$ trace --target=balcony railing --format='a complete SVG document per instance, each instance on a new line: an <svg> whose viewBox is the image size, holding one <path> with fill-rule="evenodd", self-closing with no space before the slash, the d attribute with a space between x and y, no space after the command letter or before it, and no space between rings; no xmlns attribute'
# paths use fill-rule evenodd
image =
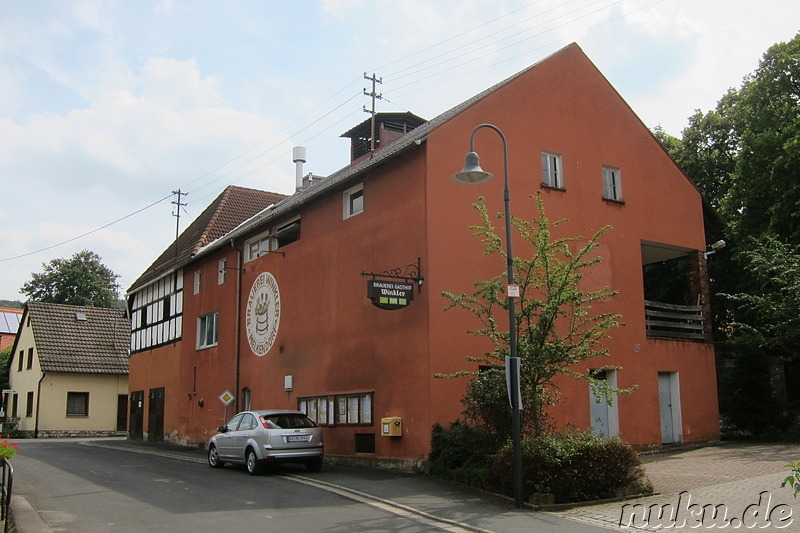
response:
<svg viewBox="0 0 800 533"><path fill-rule="evenodd" d="M645 301L647 336L672 338L705 340L705 334L704 319L702 307L698 306L676 305L650 301Z"/></svg>

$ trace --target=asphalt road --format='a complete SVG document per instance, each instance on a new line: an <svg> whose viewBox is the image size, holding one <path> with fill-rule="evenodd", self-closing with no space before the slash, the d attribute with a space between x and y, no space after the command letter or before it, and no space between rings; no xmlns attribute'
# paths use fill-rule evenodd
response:
<svg viewBox="0 0 800 533"><path fill-rule="evenodd" d="M25 496L53 531L91 533L95 532L228 531L327 531L332 532L387 531L407 532L442 531L436 526L424 523L413 517L405 517L278 475L248 476L241 468L210 469L206 465L172 458L90 446L76 442L22 441L22 451L14 459L14 495ZM297 467L296 473L305 473L304 467ZM293 466L285 466L285 472L292 472Z"/></svg>

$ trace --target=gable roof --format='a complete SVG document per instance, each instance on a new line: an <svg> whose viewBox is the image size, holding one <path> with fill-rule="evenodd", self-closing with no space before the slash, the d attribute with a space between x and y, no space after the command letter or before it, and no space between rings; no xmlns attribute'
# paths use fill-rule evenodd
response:
<svg viewBox="0 0 800 533"><path fill-rule="evenodd" d="M286 195L254 189L231 186L226 188L181 234L145 271L131 286L127 291L130 292L189 262L198 250L226 234L243 222L269 206L285 199Z"/></svg>
<svg viewBox="0 0 800 533"><path fill-rule="evenodd" d="M40 365L44 372L58 372L104 374L128 374L128 365L130 341L130 322L124 310L37 302L30 302L26 305L25 312L29 318Z"/></svg>
<svg viewBox="0 0 800 533"><path fill-rule="evenodd" d="M306 189L297 192L282 202L262 211L243 223L229 234L227 238L237 238L268 222L277 219L318 198L324 197L329 192L402 153L423 143L431 132L464 111L548 59L570 48L580 48L575 42L513 75L410 131L385 147L375 151L372 156L338 170L325 179ZM221 244L212 242L207 251Z"/></svg>
<svg viewBox="0 0 800 533"><path fill-rule="evenodd" d="M455 117L515 80L523 76L540 65L562 54L573 52L579 53L587 62L592 63L577 43L572 43L568 45L446 111L435 118L422 124L366 158L342 168L321 181L306 189L300 191L245 221L227 235L226 240L243 236L261 226L273 222L339 189L344 188L346 183L356 180L366 172L409 150L417 147L426 141L429 134ZM675 163L675 166L694 187L703 200L704 215L709 225L718 217L689 177ZM223 244L220 242L213 242L197 251L208 252ZM650 131L622 97L617 93L620 99L648 132ZM609 87L616 93L616 89L609 83ZM651 133L654 142L660 144Z"/></svg>

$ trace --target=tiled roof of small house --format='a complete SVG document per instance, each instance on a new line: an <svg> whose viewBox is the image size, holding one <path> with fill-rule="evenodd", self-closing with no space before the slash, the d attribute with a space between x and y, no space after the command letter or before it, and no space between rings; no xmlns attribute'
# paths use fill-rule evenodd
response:
<svg viewBox="0 0 800 533"><path fill-rule="evenodd" d="M28 302L25 312L29 318L40 365L44 372L59 372L101 374L128 374L128 365L130 341L130 322L124 310L37 302Z"/></svg>
<svg viewBox="0 0 800 533"><path fill-rule="evenodd" d="M129 293L167 273L188 263L198 250L226 234L251 217L273 204L277 203L286 198L286 195L265 191L234 186L228 186L181 234L176 241L161 254L129 288Z"/></svg>

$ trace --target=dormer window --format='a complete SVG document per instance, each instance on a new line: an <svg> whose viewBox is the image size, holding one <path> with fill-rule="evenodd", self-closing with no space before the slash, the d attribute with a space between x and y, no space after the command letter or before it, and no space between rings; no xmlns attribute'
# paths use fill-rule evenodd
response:
<svg viewBox="0 0 800 533"><path fill-rule="evenodd" d="M300 220L299 218L278 227L272 232L272 244L273 249L277 249L300 239Z"/></svg>

